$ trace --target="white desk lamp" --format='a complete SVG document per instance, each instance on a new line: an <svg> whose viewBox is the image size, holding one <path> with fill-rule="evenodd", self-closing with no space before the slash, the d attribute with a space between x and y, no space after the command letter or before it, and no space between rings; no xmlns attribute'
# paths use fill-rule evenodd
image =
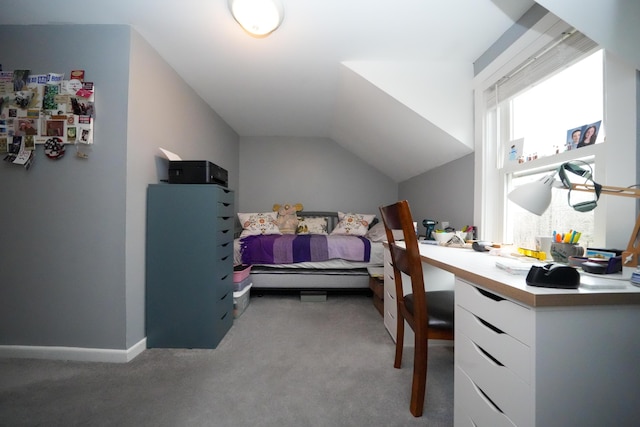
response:
<svg viewBox="0 0 640 427"><path fill-rule="evenodd" d="M542 215L550 205L552 187L569 189L569 198L571 190L594 193L595 197L593 201L582 202L571 205L574 209L584 213L596 207L600 194L605 194L636 198L640 198L640 189L636 188L607 186L601 185L593 181L591 171L583 169L570 162L561 165L554 173L547 175L540 180L519 186L509 193L508 198L519 206L536 215ZM622 255L622 261L625 266L637 266L640 255L640 214L636 221L635 226L626 249ZM571 183L566 175L567 171L585 178L588 183L578 184ZM555 179L556 174L560 175L561 181Z"/></svg>

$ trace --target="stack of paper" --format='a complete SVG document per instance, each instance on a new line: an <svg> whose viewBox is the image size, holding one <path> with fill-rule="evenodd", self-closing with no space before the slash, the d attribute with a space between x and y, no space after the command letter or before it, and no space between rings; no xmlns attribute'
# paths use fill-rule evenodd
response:
<svg viewBox="0 0 640 427"><path fill-rule="evenodd" d="M519 274L524 275L528 274L530 269L533 264L529 262L524 262L514 259L505 258L501 258L496 261L496 266L512 274Z"/></svg>

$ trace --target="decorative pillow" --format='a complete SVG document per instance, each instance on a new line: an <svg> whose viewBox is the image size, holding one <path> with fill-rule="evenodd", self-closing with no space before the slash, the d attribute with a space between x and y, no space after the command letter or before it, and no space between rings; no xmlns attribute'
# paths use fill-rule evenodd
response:
<svg viewBox="0 0 640 427"><path fill-rule="evenodd" d="M363 236L367 233L369 225L376 215L362 214L358 214L338 212L338 216L339 222L331 233L333 235L348 235Z"/></svg>
<svg viewBox="0 0 640 427"><path fill-rule="evenodd" d="M317 234L328 235L328 219L325 217L298 217L298 225L296 233L299 234Z"/></svg>
<svg viewBox="0 0 640 427"><path fill-rule="evenodd" d="M239 237L243 237L252 235L271 234L282 234L279 229L276 222L277 216L277 212L265 212L263 213L238 213L238 217L243 229Z"/></svg>
<svg viewBox="0 0 640 427"><path fill-rule="evenodd" d="M369 229L365 235L368 239L374 242L382 242L387 239L386 232L383 222L379 222L373 226Z"/></svg>

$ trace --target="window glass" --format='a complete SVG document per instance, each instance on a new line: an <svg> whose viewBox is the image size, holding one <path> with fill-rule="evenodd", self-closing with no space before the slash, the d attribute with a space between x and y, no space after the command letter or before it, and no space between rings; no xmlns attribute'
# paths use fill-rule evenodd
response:
<svg viewBox="0 0 640 427"><path fill-rule="evenodd" d="M594 246L594 210L585 213L576 211L570 206L568 201L569 193L567 189L556 188L552 190L552 200L550 206L543 215L538 216L529 212L509 200L507 206L507 241L528 248L535 248L535 236L551 236L554 230L558 233L565 233L572 230L582 233L579 242L581 246ZM520 185L537 180L555 171L554 169L539 173L513 178L510 188L514 188ZM589 193L571 191L571 203L574 204L581 201L592 200L593 196ZM579 177L570 176L569 179L576 183L583 182ZM578 165L583 168L588 168L582 164Z"/></svg>
<svg viewBox="0 0 640 427"><path fill-rule="evenodd" d="M595 53L536 85L513 98L511 107L512 121L511 140L524 138L523 154L525 158L535 154L540 157L554 154L573 147L567 144L568 131L603 120L603 67L602 50ZM601 128L598 134L599 142L605 137Z"/></svg>
<svg viewBox="0 0 640 427"><path fill-rule="evenodd" d="M576 144L571 144L571 130L600 121L597 136L598 143L604 139L604 128L601 124L603 113L603 59L602 50L586 57L575 64L527 89L511 99L502 103L499 108L506 109L500 116L507 118L502 121L503 151L517 139L524 139L522 154L524 158L534 159L570 150L575 151L577 159L581 151ZM563 234L573 228L582 233L580 244L585 246L594 244L594 212L583 213L575 211L568 203L568 191L564 189L553 189L552 204L542 216L533 215L509 201L505 207L505 241L522 246L533 247L536 236L549 236L555 231ZM521 184L539 179L554 171L551 169L541 172L535 162L525 162L516 175L504 172L507 193ZM571 192L571 203L593 198L590 194ZM592 169L596 169L593 156L590 161Z"/></svg>

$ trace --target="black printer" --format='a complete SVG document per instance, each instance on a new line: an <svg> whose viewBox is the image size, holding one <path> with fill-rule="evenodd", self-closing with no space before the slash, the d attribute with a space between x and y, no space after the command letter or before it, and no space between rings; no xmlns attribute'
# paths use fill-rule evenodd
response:
<svg viewBox="0 0 640 427"><path fill-rule="evenodd" d="M216 184L228 187L228 171L208 161L200 160L178 160L176 161L169 161L168 176L168 182L171 184Z"/></svg>

